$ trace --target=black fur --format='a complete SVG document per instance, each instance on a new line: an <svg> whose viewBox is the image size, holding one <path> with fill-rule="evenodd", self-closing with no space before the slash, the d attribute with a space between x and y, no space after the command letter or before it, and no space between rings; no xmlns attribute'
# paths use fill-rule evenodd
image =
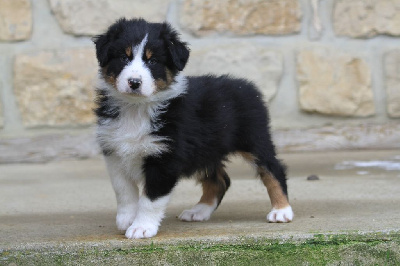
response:
<svg viewBox="0 0 400 266"><path fill-rule="evenodd" d="M276 158L275 148L271 141L268 125L269 118L260 93L253 84L241 79L236 79L225 76L218 77L212 76L204 76L200 77L189 77L188 90L186 94L171 101L166 111L161 115L160 120L164 122L164 126L159 131L152 133L161 136L166 136L171 140L168 144L171 151L160 156L146 158L144 168L146 179L145 187L149 197L154 199L168 193L176 185L177 177L193 175L198 170L207 169L211 174L229 154L239 152L247 152L252 154L258 159L256 163L271 172L280 182L285 193L287 194L285 169Z"/></svg>

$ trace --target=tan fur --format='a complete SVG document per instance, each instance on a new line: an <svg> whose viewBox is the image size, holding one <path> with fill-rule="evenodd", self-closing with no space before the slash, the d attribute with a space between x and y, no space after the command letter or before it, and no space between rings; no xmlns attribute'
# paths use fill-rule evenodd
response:
<svg viewBox="0 0 400 266"><path fill-rule="evenodd" d="M218 205L227 190L226 185L223 176L225 173L224 169L221 166L221 168L217 170L217 180L212 180L208 178L208 174L207 172L205 178L203 178L201 182L202 184L203 194L199 202L200 203L206 204L212 206L214 205L217 199Z"/></svg>
<svg viewBox="0 0 400 266"><path fill-rule="evenodd" d="M287 196L284 194L280 184L272 174L261 168L259 168L259 170L261 177L262 182L263 182L267 189L271 202L273 208L280 209L287 207L289 204Z"/></svg>
<svg viewBox="0 0 400 266"><path fill-rule="evenodd" d="M116 78L114 76L110 76L106 74L107 72L107 67L103 67L101 70L101 72L103 76L105 81L110 84L116 89L117 88L116 85Z"/></svg>
<svg viewBox="0 0 400 266"><path fill-rule="evenodd" d="M269 172L261 167L258 167L258 171L261 177L261 179L267 190L273 207L278 209L287 207L289 204L287 197L284 193L278 180ZM252 164L256 165L256 158L250 153L244 152L240 152L242 153L239 153L244 159Z"/></svg>
<svg viewBox="0 0 400 266"><path fill-rule="evenodd" d="M130 59L132 55L132 47L130 46L126 48L125 51L126 54Z"/></svg>
<svg viewBox="0 0 400 266"><path fill-rule="evenodd" d="M168 86L167 82L165 80L161 79L157 79L155 82L157 89L157 91L160 91L166 89Z"/></svg>
<svg viewBox="0 0 400 266"><path fill-rule="evenodd" d="M205 180L202 182L203 194L199 202L200 203L206 204L211 206L215 204L215 200L219 197L216 195L220 194L219 192L219 188L218 184L213 183L208 180Z"/></svg>
<svg viewBox="0 0 400 266"><path fill-rule="evenodd" d="M160 91L164 90L170 86L172 84L173 80L173 76L171 72L167 67L166 69L166 80L160 79L158 79L155 81L156 89L157 87L156 91Z"/></svg>
<svg viewBox="0 0 400 266"><path fill-rule="evenodd" d="M253 164L254 163L255 163L256 158L250 153L246 152L239 152L240 155L247 161Z"/></svg>
<svg viewBox="0 0 400 266"><path fill-rule="evenodd" d="M150 59L152 57L153 53L151 50L147 49L146 48L145 55L147 59Z"/></svg>

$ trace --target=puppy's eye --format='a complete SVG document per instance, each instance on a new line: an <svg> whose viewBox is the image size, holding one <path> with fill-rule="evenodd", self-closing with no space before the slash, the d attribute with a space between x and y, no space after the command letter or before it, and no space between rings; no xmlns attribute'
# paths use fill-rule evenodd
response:
<svg viewBox="0 0 400 266"><path fill-rule="evenodd" d="M124 55L121 56L121 61L123 61L125 63L129 62L130 60L128 56L124 54Z"/></svg>
<svg viewBox="0 0 400 266"><path fill-rule="evenodd" d="M157 59L153 58L151 58L148 60L148 64L150 65L154 65L157 64L158 60L157 62Z"/></svg>

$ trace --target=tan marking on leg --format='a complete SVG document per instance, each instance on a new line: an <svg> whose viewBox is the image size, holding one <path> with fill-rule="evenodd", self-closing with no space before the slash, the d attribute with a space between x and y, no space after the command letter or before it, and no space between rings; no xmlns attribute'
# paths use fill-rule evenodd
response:
<svg viewBox="0 0 400 266"><path fill-rule="evenodd" d="M130 58L132 57L132 47L130 46L126 48L125 51L126 55Z"/></svg>
<svg viewBox="0 0 400 266"><path fill-rule="evenodd" d="M280 209L287 207L289 204L287 196L284 193L278 180L270 173L260 167L259 170L261 177L262 182L263 182L267 189L271 202L273 208Z"/></svg>
<svg viewBox="0 0 400 266"><path fill-rule="evenodd" d="M147 59L150 59L152 57L153 53L151 50L147 49L146 48L145 55Z"/></svg>
<svg viewBox="0 0 400 266"><path fill-rule="evenodd" d="M202 182L203 194L199 202L200 203L202 203L207 204L211 206L215 204L215 200L217 200L219 205L219 203L222 199L227 189L225 181L223 177L225 173L224 168L223 170L222 168L217 170L217 180L210 180L207 176L208 174L206 173L206 177L200 182Z"/></svg>
<svg viewBox="0 0 400 266"><path fill-rule="evenodd" d="M218 185L214 183L207 180L205 180L202 182L203 194L199 202L199 203L203 203L211 206L214 205L216 198L217 200L217 196L219 193L219 189Z"/></svg>

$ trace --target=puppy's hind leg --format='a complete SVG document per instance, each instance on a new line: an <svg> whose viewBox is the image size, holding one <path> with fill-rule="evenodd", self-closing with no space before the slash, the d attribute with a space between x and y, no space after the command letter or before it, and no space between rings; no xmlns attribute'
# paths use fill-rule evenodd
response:
<svg viewBox="0 0 400 266"><path fill-rule="evenodd" d="M258 172L260 176L262 181L266 187L271 201L272 206L272 210L267 216L267 220L274 223L277 222L282 222L284 223L292 221L294 215L291 207L288 200L286 179L285 166L278 160L274 156L264 163L259 161L257 162L258 168Z"/></svg>
<svg viewBox="0 0 400 266"><path fill-rule="evenodd" d="M287 186L286 181L286 167L274 156L276 156L273 145L263 145L258 147L268 148L259 152L251 153L244 152L242 155L246 160L255 165L256 165L258 173L263 183L267 189L271 202L272 208L271 212L266 217L268 222L277 223L284 223L292 221L294 215L288 200Z"/></svg>
<svg viewBox="0 0 400 266"><path fill-rule="evenodd" d="M203 192L203 194L199 202L193 207L191 209L185 210L180 214L179 219L183 221L205 221L209 219L211 215L219 205L225 193L230 185L230 179L224 169L222 164L217 167L213 169L207 169L203 175L201 181Z"/></svg>

